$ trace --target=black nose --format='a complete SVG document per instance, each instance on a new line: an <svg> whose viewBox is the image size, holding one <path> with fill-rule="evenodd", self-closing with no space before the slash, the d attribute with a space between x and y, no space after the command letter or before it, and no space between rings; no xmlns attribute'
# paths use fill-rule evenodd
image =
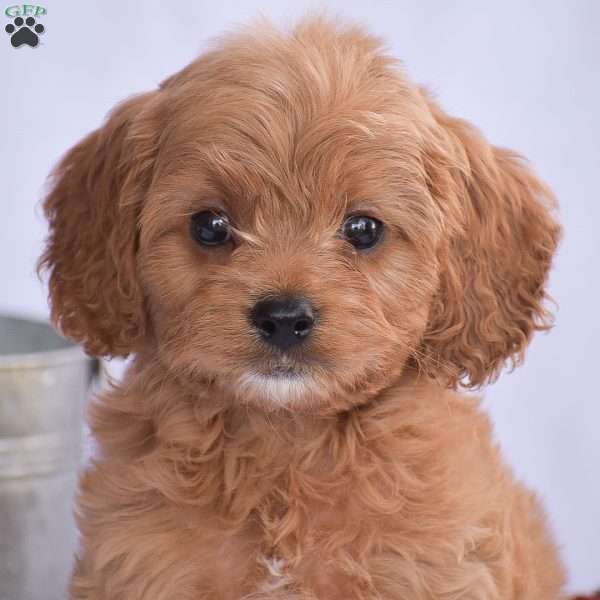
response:
<svg viewBox="0 0 600 600"><path fill-rule="evenodd" d="M258 301L252 310L250 315L251 321L265 341L281 350L285 350L303 341L310 333L314 324L314 314L311 304L306 299L295 297L274 297Z"/></svg>

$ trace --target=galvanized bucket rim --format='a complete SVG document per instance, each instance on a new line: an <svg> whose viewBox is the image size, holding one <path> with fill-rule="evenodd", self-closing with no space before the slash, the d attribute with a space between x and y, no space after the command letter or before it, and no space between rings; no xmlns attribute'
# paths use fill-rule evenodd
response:
<svg viewBox="0 0 600 600"><path fill-rule="evenodd" d="M31 315L2 312L0 317L33 323L47 328L65 341L70 346L62 348L32 352L0 354L0 370L38 368L60 365L68 363L90 361L94 359L87 355L80 346L61 335L56 330L49 321Z"/></svg>

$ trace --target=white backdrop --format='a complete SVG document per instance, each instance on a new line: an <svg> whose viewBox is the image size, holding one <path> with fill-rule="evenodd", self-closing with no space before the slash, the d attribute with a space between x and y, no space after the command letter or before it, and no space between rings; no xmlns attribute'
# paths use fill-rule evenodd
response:
<svg viewBox="0 0 600 600"><path fill-rule="evenodd" d="M391 51L404 61L411 78L432 88L448 110L475 122L494 143L514 148L526 155L558 194L566 234L551 279L551 289L560 306L554 331L536 338L525 366L486 390L486 404L493 414L500 443L518 475L538 489L545 502L570 572L572 590L600 587L600 408L598 340L600 336L600 207L597 180L600 163L600 0L510 1L357 1L295 2L293 10L277 0L197 2L73 1L46 0L47 15L40 19L47 29L38 48L13 48L3 27L10 21L4 15L0 37L0 118L0 311L47 316L45 293L32 272L46 230L38 206L45 177L59 156L86 133L99 125L106 112L123 97L151 88L192 59L212 37L261 14L286 25L312 8L364 23L387 40Z"/></svg>

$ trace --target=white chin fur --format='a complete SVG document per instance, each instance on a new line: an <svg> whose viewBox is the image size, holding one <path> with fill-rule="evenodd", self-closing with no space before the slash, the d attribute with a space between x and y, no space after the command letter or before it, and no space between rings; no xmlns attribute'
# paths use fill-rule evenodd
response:
<svg viewBox="0 0 600 600"><path fill-rule="evenodd" d="M256 373L247 373L240 378L238 382L236 391L241 400L251 399L255 399L264 401L274 405L286 406L306 398L310 393L310 380L306 377L302 376L278 375L267 375Z"/></svg>

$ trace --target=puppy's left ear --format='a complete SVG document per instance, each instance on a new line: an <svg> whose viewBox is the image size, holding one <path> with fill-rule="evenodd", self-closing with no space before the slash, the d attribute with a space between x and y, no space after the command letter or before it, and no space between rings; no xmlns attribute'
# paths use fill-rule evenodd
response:
<svg viewBox="0 0 600 600"><path fill-rule="evenodd" d="M507 361L514 366L520 362L533 333L550 328L552 316L545 307L547 277L561 231L552 214L555 204L551 191L536 176L520 156L508 150L491 146L476 129L464 121L448 116L423 92L435 121L425 161L431 191L445 216L448 234L439 254L440 276L438 292L432 306L423 345L426 368L434 376L441 376L449 386L477 387L496 378Z"/></svg>

